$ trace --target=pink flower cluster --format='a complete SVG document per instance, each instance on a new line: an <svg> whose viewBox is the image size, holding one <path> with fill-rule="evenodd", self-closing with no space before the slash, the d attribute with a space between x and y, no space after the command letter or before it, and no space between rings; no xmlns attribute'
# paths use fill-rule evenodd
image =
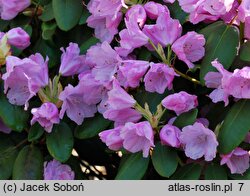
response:
<svg viewBox="0 0 250 196"><path fill-rule="evenodd" d="M14 18L18 15L18 13L23 11L26 8L30 6L31 2L31 0L0 0L0 18L4 20L10 20Z"/></svg>
<svg viewBox="0 0 250 196"><path fill-rule="evenodd" d="M219 72L210 72L207 74L205 78L206 82L206 86L210 88L216 88L209 96L215 104L216 103L220 101L224 101L226 106L230 103L228 97L231 96L238 99L249 99L250 97L250 76L249 78L250 69L249 67L245 67L241 69L235 69L233 73L230 72L225 69L224 68L222 64L221 64L216 60L212 62L212 64Z"/></svg>
<svg viewBox="0 0 250 196"><path fill-rule="evenodd" d="M52 160L52 161L44 163L44 180L74 180L75 176L75 174L69 166L65 164L61 164L60 162L56 160Z"/></svg>
<svg viewBox="0 0 250 196"><path fill-rule="evenodd" d="M105 119L112 121L114 126L110 129L103 131L99 134L102 141L113 151L124 149L132 153L142 152L143 157L148 157L154 149L156 141L160 140L162 144L183 151L187 157L194 160L203 159L208 162L216 159L218 143L216 134L210 129L208 120L203 118L196 119L195 123L181 128L174 125L174 120L181 115L199 107L197 95L175 90L174 81L184 75L178 71L175 64L177 58L185 64L184 69L190 70L195 67L195 63L204 58L206 41L204 36L192 30L184 33L179 20L172 18L167 5L175 0L166 0L161 4L151 1L144 4L126 5L126 1L116 0L91 0L87 6L91 15L87 20L87 25L95 30L95 36L102 42L90 47L84 55L80 53L80 47L75 43L70 43L67 48L62 48L61 61L58 73L54 78L50 79L48 68L49 59L38 53L22 59L11 55L6 53L6 72L1 76L4 83L4 92L11 104L22 106L27 110L32 97L39 96L41 103L40 107L30 109L32 114L31 125L38 123L50 134L53 130L53 125L61 122L66 116L78 125L84 124L84 119L94 117L97 112L101 113ZM190 14L189 21L194 24L201 22L209 23L220 19L228 23L232 21L237 25L241 22L245 22L245 37L250 39L250 0L244 0L240 3L233 0L178 0L179 4L184 11ZM228 105L230 96L239 99L250 99L250 68L246 67L229 72L215 59L211 64L219 72L210 72L205 76L206 87L214 89L209 96L215 104L222 100ZM249 153L243 149L238 147L226 155L220 155L222 165L226 164L232 173L244 173L249 167ZM74 179L74 174L70 167L55 160L45 164L44 179ZM169 94L159 102L156 112L152 114L148 104L141 106L131 92L143 86L148 93ZM7 39L8 45L23 49L27 48L31 42L27 33L20 28L16 28L0 35L1 40ZM0 11L2 19L11 19L24 9L29 6L30 1L11 1L8 5L5 0L0 0ZM154 58L149 61L137 59L135 53L142 47L155 52L162 58L160 62ZM71 78L75 77L76 83L63 86L60 81L67 77ZM173 117L167 124L168 119L161 121L166 111ZM168 57L164 54L168 50ZM116 41L118 45L114 47Z"/></svg>

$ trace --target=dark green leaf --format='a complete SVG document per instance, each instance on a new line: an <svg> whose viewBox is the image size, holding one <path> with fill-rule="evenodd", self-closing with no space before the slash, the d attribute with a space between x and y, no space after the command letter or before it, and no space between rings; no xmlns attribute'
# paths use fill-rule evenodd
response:
<svg viewBox="0 0 250 196"><path fill-rule="evenodd" d="M49 57L49 68L51 68L60 64L60 62L61 52L56 48L48 44L42 39L38 39L33 49L34 54L35 53L38 52L42 54L44 58L47 56Z"/></svg>
<svg viewBox="0 0 250 196"><path fill-rule="evenodd" d="M46 22L54 19L54 14L53 10L52 3L49 4L45 6L44 5L44 9L43 12L41 16L39 16L39 20L40 19L44 22Z"/></svg>
<svg viewBox="0 0 250 196"><path fill-rule="evenodd" d="M186 165L182 167L178 170L177 171L171 178L173 180L198 180L201 174L202 166L197 164L189 164L187 165Z"/></svg>
<svg viewBox="0 0 250 196"><path fill-rule="evenodd" d="M179 1L175 1L173 4L169 4L168 7L170 11L172 18L178 19L179 20L181 24L183 24L187 21L188 17L188 14L183 11L180 6L178 2Z"/></svg>
<svg viewBox="0 0 250 196"><path fill-rule="evenodd" d="M174 173L178 165L178 159L177 154L175 150L170 148L166 146L161 145L161 144L162 143L158 142L155 147L153 152L152 159L153 165L155 169L161 176L169 178L167 177L169 177Z"/></svg>
<svg viewBox="0 0 250 196"><path fill-rule="evenodd" d="M82 0L52 0L52 2L53 10L56 21L58 25L61 30L67 31L71 29L78 24L79 21L82 15L83 7Z"/></svg>
<svg viewBox="0 0 250 196"><path fill-rule="evenodd" d="M16 150L15 145L8 136L3 135L5 134L0 134L0 172L0 180L6 180L10 178L12 174L13 167L16 157L18 153L17 148Z"/></svg>
<svg viewBox="0 0 250 196"><path fill-rule="evenodd" d="M145 48L142 48L139 53L137 59L140 60L149 61L150 60L152 56L152 52Z"/></svg>
<svg viewBox="0 0 250 196"><path fill-rule="evenodd" d="M35 123L31 128L29 131L28 136L28 141L31 142L32 142L38 139L42 136L44 132L44 128L42 127L37 123Z"/></svg>
<svg viewBox="0 0 250 196"><path fill-rule="evenodd" d="M94 45L100 41L98 39L94 37L90 37L88 40L83 43L80 47L81 54L85 54L89 48L93 45Z"/></svg>
<svg viewBox="0 0 250 196"><path fill-rule="evenodd" d="M233 106L228 113L225 119L219 132L218 140L219 142L219 152L223 154L225 154L229 153L237 147L245 138L250 129L249 110L250 112L250 101L248 100L241 100L233 105Z"/></svg>
<svg viewBox="0 0 250 196"><path fill-rule="evenodd" d="M89 10L88 12L87 8L84 7L84 9L82 15L80 19L79 24L80 25L86 24L87 20L87 19L90 15Z"/></svg>
<svg viewBox="0 0 250 196"><path fill-rule="evenodd" d="M137 180L141 179L144 175L147 169L149 162L149 158L144 158L142 157L142 153L137 153L135 154L131 154L120 167L117 175L115 179L118 180Z"/></svg>
<svg viewBox="0 0 250 196"><path fill-rule="evenodd" d="M47 147L52 157L61 162L64 162L68 160L71 155L73 148L74 141L72 132L68 125L66 123L62 122L58 125L54 125L52 132L46 135L46 141Z"/></svg>
<svg viewBox="0 0 250 196"><path fill-rule="evenodd" d="M52 39L53 36L56 30L57 26L58 25L54 22L49 22L45 23L46 22L42 23L42 36L44 40L48 40Z"/></svg>
<svg viewBox="0 0 250 196"><path fill-rule="evenodd" d="M240 52L240 58L243 62L244 61L250 62L250 41L245 42L241 47Z"/></svg>
<svg viewBox="0 0 250 196"><path fill-rule="evenodd" d="M4 31L8 26L10 22L11 21L1 20L0 18L0 31Z"/></svg>
<svg viewBox="0 0 250 196"><path fill-rule="evenodd" d="M101 114L97 114L94 118L90 118L85 120L82 125L76 127L74 136L79 139L85 139L93 137L97 135L102 131L106 129L110 124L111 122L108 120L104 119L102 115Z"/></svg>
<svg viewBox="0 0 250 196"><path fill-rule="evenodd" d="M194 124L194 121L195 123L197 117L198 111L197 109L194 109L190 111L182 114L177 117L173 124L178 127L181 128L185 127L186 126Z"/></svg>
<svg viewBox="0 0 250 196"><path fill-rule="evenodd" d="M209 165L208 166L205 171L205 179L208 180L227 180L227 175L226 171L224 167L217 164L212 163Z"/></svg>
<svg viewBox="0 0 250 196"><path fill-rule="evenodd" d="M200 79L204 84L204 78L207 73L212 71L216 71L216 69L210 63L216 59L223 65L225 69L228 69L232 64L234 60L237 53L237 48L239 45L239 32L237 28L233 26L226 25L222 22L216 22L202 29L200 33L204 34L204 35L206 39L206 45L205 47L206 51L205 56L201 64Z"/></svg>
<svg viewBox="0 0 250 196"><path fill-rule="evenodd" d="M41 152L40 149L32 145L28 146L26 146L22 149L18 155L14 165L13 174L13 179L16 180L42 180L43 164L43 157Z"/></svg>
<svg viewBox="0 0 250 196"><path fill-rule="evenodd" d="M24 111L23 107L13 106L15 105L10 104L4 95L2 95L4 94L0 95L0 116L5 124L13 130L20 132L26 127L28 119L28 113Z"/></svg>

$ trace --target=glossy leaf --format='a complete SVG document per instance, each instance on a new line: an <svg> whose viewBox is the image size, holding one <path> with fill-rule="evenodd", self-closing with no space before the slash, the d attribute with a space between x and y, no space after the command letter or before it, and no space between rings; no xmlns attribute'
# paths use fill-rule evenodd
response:
<svg viewBox="0 0 250 196"><path fill-rule="evenodd" d="M176 1L172 4L169 4L168 7L170 11L172 19L173 18L178 19L181 24L183 24L187 21L188 17L188 14L182 10L180 6L178 1Z"/></svg>
<svg viewBox="0 0 250 196"><path fill-rule="evenodd" d="M197 109L194 109L190 111L182 114L177 117L173 124L174 125L180 128L182 128L186 126L194 124L195 120L196 122L198 111Z"/></svg>
<svg viewBox="0 0 250 196"><path fill-rule="evenodd" d="M68 160L71 155L73 148L74 141L72 132L68 125L65 123L62 122L58 125L54 125L52 132L46 135L46 142L48 150L52 157L61 162L64 162Z"/></svg>
<svg viewBox="0 0 250 196"><path fill-rule="evenodd" d="M42 127L37 123L35 123L30 129L28 135L28 141L31 142L32 142L38 139L42 136L44 132L44 128Z"/></svg>
<svg viewBox="0 0 250 196"><path fill-rule="evenodd" d="M57 24L53 22L48 22L46 23L42 23L42 36L44 40L48 40L52 39L53 36L56 30L57 26Z"/></svg>
<svg viewBox="0 0 250 196"><path fill-rule="evenodd" d="M49 4L45 6L44 5L44 9L43 12L41 16L39 16L39 20L40 18L43 22L47 22L54 19L54 14L53 10L52 3Z"/></svg>
<svg viewBox="0 0 250 196"><path fill-rule="evenodd" d="M199 179L201 174L202 166L197 164L190 164L186 165L182 167L178 170L177 171L171 178L171 180L197 180Z"/></svg>
<svg viewBox="0 0 250 196"><path fill-rule="evenodd" d="M241 47L240 52L240 58L243 62L244 61L250 62L250 41L245 42Z"/></svg>
<svg viewBox="0 0 250 196"><path fill-rule="evenodd" d="M208 180L227 180L227 174L225 169L222 165L221 167L219 164L210 163L212 164L208 165L205 171L205 179Z"/></svg>
<svg viewBox="0 0 250 196"><path fill-rule="evenodd" d="M219 142L219 148L218 148L220 153L225 154L229 153L237 147L245 138L250 129L249 113L250 109L250 101L248 100L241 100L233 105L233 106L228 113L225 119L219 132L218 140Z"/></svg>
<svg viewBox="0 0 250 196"><path fill-rule="evenodd" d="M94 37L91 37L83 43L80 47L81 54L85 54L89 48L93 45L94 45L100 41L98 39Z"/></svg>
<svg viewBox="0 0 250 196"><path fill-rule="evenodd" d="M0 134L0 172L0 180L6 180L10 178L12 174L13 167L16 157L18 153L17 148L16 150L15 145L8 136L3 135L5 134Z"/></svg>
<svg viewBox="0 0 250 196"><path fill-rule="evenodd" d="M215 60L216 58L222 65L223 63L224 68L227 69L231 66L234 60L237 53L237 49L239 45L239 32L237 28L236 27L227 25L222 22L216 22L210 25L209 25L203 29L202 29L200 33L204 34L206 41L206 47L205 45L206 52L201 64L200 76L200 80L204 83L204 78L207 73L211 71L216 71L216 70L212 65L211 67L211 62Z"/></svg>
<svg viewBox="0 0 250 196"><path fill-rule="evenodd" d="M152 159L153 165L155 169L161 176L169 178L176 170L178 165L178 161L177 152L173 149L170 148L166 146L161 145L161 144L162 143L158 142L155 147L153 152Z"/></svg>
<svg viewBox="0 0 250 196"><path fill-rule="evenodd" d="M39 148L35 146L31 145L29 146L25 146L20 152L17 157L14 165L13 174L13 179L16 180L42 180L43 166L44 162L43 161L43 157L41 152Z"/></svg>
<svg viewBox="0 0 250 196"><path fill-rule="evenodd" d="M111 123L109 120L104 119L102 115L100 113L93 118L86 119L82 125L76 127L75 132L75 137L79 139L85 139L93 137L97 135L102 131L106 129Z"/></svg>
<svg viewBox="0 0 250 196"><path fill-rule="evenodd" d="M123 163L119 169L118 173L115 179L118 180L137 180L141 179L144 175L147 169L149 162L149 158L144 158L142 157L142 153L138 153L134 154L131 154Z"/></svg>
<svg viewBox="0 0 250 196"><path fill-rule="evenodd" d="M10 104L5 96L3 95L4 94L0 95L0 116L4 123L13 130L20 132L26 127L28 119L28 113L24 111L25 110L21 107Z"/></svg>
<svg viewBox="0 0 250 196"><path fill-rule="evenodd" d="M83 7L82 0L52 0L52 2L53 10L56 21L58 25L61 30L67 31L71 29L78 24L79 21L82 15Z"/></svg>

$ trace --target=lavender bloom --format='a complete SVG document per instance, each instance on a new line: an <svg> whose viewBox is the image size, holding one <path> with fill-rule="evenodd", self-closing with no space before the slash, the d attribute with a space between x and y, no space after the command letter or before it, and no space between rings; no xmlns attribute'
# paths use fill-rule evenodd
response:
<svg viewBox="0 0 250 196"><path fill-rule="evenodd" d="M167 7L161 4L151 1L147 2L144 6L144 8L148 17L153 20L157 19L162 13L168 13L166 14L170 15L170 12Z"/></svg>
<svg viewBox="0 0 250 196"><path fill-rule="evenodd" d="M58 124L60 121L59 117L59 113L58 109L55 104L51 103L45 103L39 108L33 108L31 111L31 112L33 115L33 117L31 121L31 125L32 125L36 122L37 122L49 133L51 133L53 126L53 124Z"/></svg>
<svg viewBox="0 0 250 196"><path fill-rule="evenodd" d="M145 122L135 123L137 124L129 122L125 124L120 133L120 135L123 140L123 147L130 152L135 153L141 151L143 151L143 157L148 157L149 153L151 147L154 147L154 135L153 130L149 122L147 121L143 121Z"/></svg>
<svg viewBox="0 0 250 196"><path fill-rule="evenodd" d="M119 83L115 80L113 82L113 89L108 92L108 96L105 102L101 104L106 106L105 110L104 107L102 110L104 118L115 121L116 126L125 124L127 122L137 122L141 117L140 113L138 112L134 109L133 108L136 103L136 101L124 90L120 87Z"/></svg>
<svg viewBox="0 0 250 196"><path fill-rule="evenodd" d="M99 134L100 138L102 141L103 142L109 147L109 149L116 151L120 149L121 148L123 144L123 140L120 135L120 133L122 126L119 126L113 129L103 131Z"/></svg>
<svg viewBox="0 0 250 196"><path fill-rule="evenodd" d="M107 0L91 0L87 6L88 9L91 14L91 16L87 19L87 23L89 27L91 27L95 29L95 36L101 40L102 42L106 41L109 43L113 40L114 36L118 33L118 27L122 19L122 14L119 10L123 7L122 6L121 0L115 0L111 1Z"/></svg>
<svg viewBox="0 0 250 196"><path fill-rule="evenodd" d="M30 37L22 28L18 27L12 29L7 32L7 39L9 44L16 47L20 49L24 49L28 47L30 44Z"/></svg>
<svg viewBox="0 0 250 196"><path fill-rule="evenodd" d="M44 163L44 180L74 180L75 176L75 174L69 166L65 164L61 164L60 162L56 160L52 160L52 161Z"/></svg>
<svg viewBox="0 0 250 196"><path fill-rule="evenodd" d="M86 57L86 61L87 63L92 65L93 67L92 71L93 75L97 81L101 81L104 85L112 81L114 77L114 75L117 71L118 67L121 63L121 59L117 52L111 48L111 46L106 42L101 43L103 44L98 44L94 46L91 47L87 52Z"/></svg>
<svg viewBox="0 0 250 196"><path fill-rule="evenodd" d="M185 35L176 40L172 46L172 49L176 54L178 58L186 63L189 68L193 68L194 66L193 62L195 62L201 59L205 54L205 50L204 46L205 44L205 40L204 36L193 31L191 32L189 32Z"/></svg>
<svg viewBox="0 0 250 196"><path fill-rule="evenodd" d="M66 111L67 116L73 121L79 125L81 125L84 119L84 118L93 117L97 110L96 105L86 103L83 97L84 93L85 93L84 89L82 89L80 85L73 87L73 86L69 84L59 95L59 99L63 101L62 107L59 116L62 119Z"/></svg>
<svg viewBox="0 0 250 196"><path fill-rule="evenodd" d="M144 75L149 67L150 63L146 61L130 60L126 60L128 61L123 61L123 65L119 67L120 74L122 74L123 79L124 77L124 81L122 85L126 88L126 87L130 87L134 88L138 87L141 79ZM119 71L118 73L118 78L119 76Z"/></svg>
<svg viewBox="0 0 250 196"><path fill-rule="evenodd" d="M226 155L221 155L221 165L222 165L226 164L229 168L232 174L243 174L249 167L249 155L248 151L246 151L238 147L235 149L230 153Z"/></svg>
<svg viewBox="0 0 250 196"><path fill-rule="evenodd" d="M202 124L197 122L193 125L190 125L183 128L180 137L180 142L183 144L186 156L192 159L196 160L204 156L206 161L212 161L216 156L216 149L218 145L218 143L215 135L214 132L207 128Z"/></svg>
<svg viewBox="0 0 250 196"><path fill-rule="evenodd" d="M172 84L174 77L176 74L173 69L168 67L167 65L160 63L156 64L152 64L150 69L145 76L144 80L145 86L146 91L151 92L156 92L160 94L163 94L165 91L167 87L169 90L172 89Z"/></svg>
<svg viewBox="0 0 250 196"><path fill-rule="evenodd" d="M141 30L137 22L137 14L134 12L129 12L132 14L125 18L125 23L127 28L122 30L119 34L121 39L120 42L120 47L115 48L119 55L125 57L127 57L129 53L130 53L135 49L147 44L148 42L148 38Z"/></svg>
<svg viewBox="0 0 250 196"><path fill-rule="evenodd" d="M18 13L22 11L26 8L30 6L31 2L31 0L0 0L0 11L1 19L6 20L10 20L14 18L18 15Z"/></svg>
<svg viewBox="0 0 250 196"><path fill-rule="evenodd" d="M181 132L179 128L172 125L167 125L169 124L165 125L161 130L160 133L160 137L162 144L163 144L173 147L179 148L181 143L180 143L179 139Z"/></svg>
<svg viewBox="0 0 250 196"><path fill-rule="evenodd" d="M198 106L198 103L197 96L193 95L191 95L183 91L181 91L181 92L173 94L168 96L164 99L162 101L162 105L166 108L170 110L176 111L174 112L178 115L180 115L182 113L187 112L192 109Z"/></svg>
<svg viewBox="0 0 250 196"><path fill-rule="evenodd" d="M176 39L180 37L182 32L182 28L178 20L174 19L171 18L168 12L163 12L158 17L155 25L145 25L143 29L143 33L150 38L151 41L156 45L160 44L164 47L165 47L170 44L171 46Z"/></svg>
<svg viewBox="0 0 250 196"><path fill-rule="evenodd" d="M68 47L66 48L66 52L62 47L61 50L63 53L61 57L61 63L60 67L59 72L63 76L73 76L73 75L81 73L84 69L85 67L84 68L85 57L82 55L80 55L80 49L77 44L73 43L70 43Z"/></svg>
<svg viewBox="0 0 250 196"><path fill-rule="evenodd" d="M7 72L1 77L4 81L4 91L8 98L10 103L16 105L25 105L25 109L29 108L28 107L28 101L41 89L39 88L45 87L48 83L48 59L44 60L41 55L37 53L38 54L32 55L28 58L22 59L12 56L8 56L6 60L6 68Z"/></svg>

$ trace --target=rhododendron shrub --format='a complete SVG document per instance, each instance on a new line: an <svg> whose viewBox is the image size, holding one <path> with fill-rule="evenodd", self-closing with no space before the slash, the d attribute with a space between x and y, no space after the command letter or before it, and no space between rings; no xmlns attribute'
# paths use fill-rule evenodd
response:
<svg viewBox="0 0 250 196"><path fill-rule="evenodd" d="M250 119L250 0L244 0L73 0L0 0L0 179L59 180L103 179L207 179L211 180L242 179L249 179L250 169Z"/></svg>

